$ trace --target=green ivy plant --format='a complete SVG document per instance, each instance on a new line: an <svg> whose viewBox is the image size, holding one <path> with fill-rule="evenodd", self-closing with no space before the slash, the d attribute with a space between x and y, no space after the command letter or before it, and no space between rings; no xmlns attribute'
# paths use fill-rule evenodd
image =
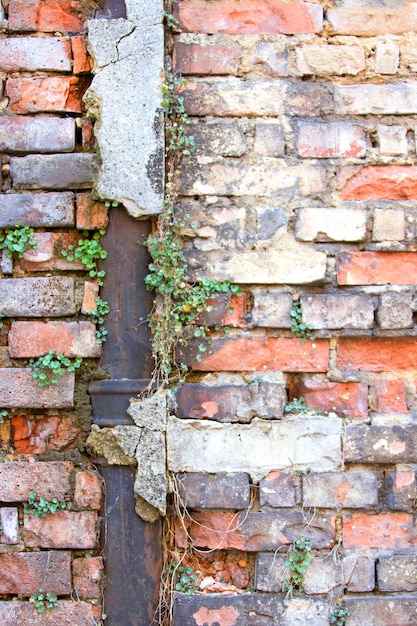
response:
<svg viewBox="0 0 417 626"><path fill-rule="evenodd" d="M45 613L49 614L54 608L58 606L58 597L50 592L45 592L45 588L40 588L38 594L32 594L29 600L40 613Z"/></svg>
<svg viewBox="0 0 417 626"><path fill-rule="evenodd" d="M155 306L148 318L153 337L152 345L155 368L153 381L163 386L181 379L187 370L186 364L177 363L177 348L185 346L193 337L199 341L199 353L196 360L201 360L202 354L206 349L208 338L208 330L199 323L199 316L209 308L207 304L208 300L222 293L240 293L240 288L226 280L221 282L203 277L191 280L187 261L182 251L180 230L185 224L176 215L178 192L176 178L182 156L189 155L195 144L193 136L185 131L190 122L185 110L184 101L179 92L184 83L184 79L168 72L165 83L162 87L163 97L162 106L165 112L166 142L166 161L167 171L163 211L159 217L155 232L148 237L147 244L152 261L149 266L149 272L145 279L146 288L156 294Z"/></svg>
<svg viewBox="0 0 417 626"><path fill-rule="evenodd" d="M283 583L283 591L291 594L293 593L297 593L303 590L303 585L308 567L312 559L310 555L311 547L311 541L307 538L302 536L294 541L285 564L288 574Z"/></svg>
<svg viewBox="0 0 417 626"><path fill-rule="evenodd" d="M344 626L347 618L350 614L350 612L344 601L339 603L337 603L335 607L329 616L329 624L334 624L338 626Z"/></svg>
<svg viewBox="0 0 417 626"><path fill-rule="evenodd" d="M303 310L301 304L299 300L293 302L292 308L290 313L291 319L291 331L296 337L300 338L301 343L305 343L307 339L315 340L315 335L313 332L313 325L303 322Z"/></svg>
<svg viewBox="0 0 417 626"><path fill-rule="evenodd" d="M9 410L5 409L0 409L0 424L3 423L4 423L5 419L10 418L11 416L11 414Z"/></svg>
<svg viewBox="0 0 417 626"><path fill-rule="evenodd" d="M104 325L104 317L110 312L110 308L108 302L103 300L99 297L96 297L95 300L96 304L96 308L91 312L90 317L91 321L96 325L96 338L98 343L101 344L105 342L107 337L108 332Z"/></svg>
<svg viewBox="0 0 417 626"><path fill-rule="evenodd" d="M193 595L197 589L196 581L198 576L195 572L193 567L187 566L183 566L174 561L170 569L170 573L173 575L174 581L174 586L175 590L189 595Z"/></svg>
<svg viewBox="0 0 417 626"><path fill-rule="evenodd" d="M24 257L24 252L29 248L36 248L37 244L34 238L34 230L28 226L22 226L17 222L14 229L0 229L0 250L7 250L6 254L11 259L15 253L20 258Z"/></svg>
<svg viewBox="0 0 417 626"><path fill-rule="evenodd" d="M73 360L70 359L62 354L57 354L55 350L51 350L45 355L41 356L37 359L31 359L29 363L33 378L36 379L39 387L43 387L52 384L58 384L59 378L65 374L65 372L73 372L81 366L83 360L82 357L77 357Z"/></svg>
<svg viewBox="0 0 417 626"><path fill-rule="evenodd" d="M295 398L290 402L285 405L284 409L284 413L291 414L320 414L320 411L310 408L306 406L304 397L298 397L300 398Z"/></svg>
<svg viewBox="0 0 417 626"><path fill-rule="evenodd" d="M97 269L97 261L107 259L107 252L102 247L100 242L101 236L105 234L105 229L101 229L94 233L90 239L87 238L78 240L77 246L70 244L67 249L61 252L62 256L71 261L77 260L84 264L84 265L89 272L89 277L96 279L98 284L101 286L103 285L103 279L106 271ZM89 231L84 231L83 233L84 237L89 237L90 235Z"/></svg>
<svg viewBox="0 0 417 626"><path fill-rule="evenodd" d="M24 514L30 514L35 517L42 518L46 517L46 515L51 513L53 514L66 509L66 503L62 501L61 502L54 498L52 500L48 500L42 496L38 496L36 492L31 492L28 497L28 501L24 503Z"/></svg>

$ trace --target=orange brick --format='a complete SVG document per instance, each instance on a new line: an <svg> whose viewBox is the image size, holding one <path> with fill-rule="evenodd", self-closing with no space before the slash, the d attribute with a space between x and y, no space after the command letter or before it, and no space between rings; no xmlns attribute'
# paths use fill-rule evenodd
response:
<svg viewBox="0 0 417 626"><path fill-rule="evenodd" d="M174 48L174 66L176 70L184 74L219 75L236 74L239 65L239 61L242 54L242 50L240 46L233 46L213 45L203 46L196 44L189 44L177 42Z"/></svg>
<svg viewBox="0 0 417 626"><path fill-rule="evenodd" d="M99 285L95 282L87 282L87 280L84 284L84 292L82 306L81 311L84 315L88 315L97 308L97 304L95 300L99 294Z"/></svg>
<svg viewBox="0 0 417 626"><path fill-rule="evenodd" d="M364 252L347 252L338 254L336 260L338 281L339 285L380 285L384 284L413 285L417 285L417 253L413 252L378 252L366 251Z"/></svg>
<svg viewBox="0 0 417 626"><path fill-rule="evenodd" d="M307 380L303 380L292 385L290 389L292 398L304 397L306 405L310 408L322 411L334 411L340 416L354 417L359 418L368 416L368 388L367 384L361 383L340 383L334 382Z"/></svg>
<svg viewBox="0 0 417 626"><path fill-rule="evenodd" d="M273 34L282 33L286 34L311 33L320 31L323 26L323 10L320 5L296 0L289 2L282 0L224 0L218 0L214 3L207 0L183 0L175 3L175 14L179 21L181 29L188 32L223 33L243 35L254 34Z"/></svg>
<svg viewBox="0 0 417 626"><path fill-rule="evenodd" d="M391 166L369 166L361 168L359 171L347 180L340 193L340 197L345 200L413 200L417 199L417 166L407 166L393 165Z"/></svg>
<svg viewBox="0 0 417 626"><path fill-rule="evenodd" d="M88 558L76 558L73 562L73 570L74 588L78 597L83 598L98 598L100 595L104 567L102 557L90 557Z"/></svg>
<svg viewBox="0 0 417 626"><path fill-rule="evenodd" d="M37 357L45 354L52 349L69 357L97 357L101 355L101 349L96 340L94 323L86 322L13 322L8 336L9 342L9 353L13 358Z"/></svg>
<svg viewBox="0 0 417 626"><path fill-rule="evenodd" d="M77 194L76 207L76 223L77 229L95 230L97 229L106 228L108 224L108 209L104 203L93 201L89 192Z"/></svg>
<svg viewBox="0 0 417 626"><path fill-rule="evenodd" d="M78 113L82 111L82 98L87 86L84 82L74 77L54 76L56 77L12 78L8 79L6 83L6 95L10 98L9 109L15 113L22 114L44 112L69 112Z"/></svg>
<svg viewBox="0 0 417 626"><path fill-rule="evenodd" d="M338 339L337 350L337 367L342 370L357 370L378 372L381 371L394 371L417 370L417 337L373 338L343 337Z"/></svg>
<svg viewBox="0 0 417 626"><path fill-rule="evenodd" d="M16 416L12 418L12 436L13 446L16 452L27 454L38 454L48 450L53 451L60 451L74 448L82 441L82 432L76 415L62 416L52 416L38 417Z"/></svg>
<svg viewBox="0 0 417 626"><path fill-rule="evenodd" d="M79 0L10 0L9 5L9 29L13 31L37 31L52 32L56 31L71 32L80 32L83 28L83 24L78 13L80 4Z"/></svg>
<svg viewBox="0 0 417 626"><path fill-rule="evenodd" d="M359 513L346 516L343 521L343 544L346 549L355 548L388 548L392 549L409 548L416 544L415 532L413 520L413 516L406 513L384 513L376 515Z"/></svg>
<svg viewBox="0 0 417 626"><path fill-rule="evenodd" d="M406 400L406 395L404 381L402 380L374 380L374 386L376 393L376 411L380 413L406 413L408 412Z"/></svg>
<svg viewBox="0 0 417 626"><path fill-rule="evenodd" d="M79 508L88 507L94 509L99 509L100 507L102 493L100 480L98 475L91 471L81 471L76 473L75 480L74 502Z"/></svg>
<svg viewBox="0 0 417 626"><path fill-rule="evenodd" d="M313 372L327 371L329 359L329 344L327 340L308 341L303 344L298 339L286 338L261 338L255 337L249 338L243 337L227 339L219 338L213 340L201 362L192 359L192 368L202 371L257 371L276 370L290 372L306 371Z"/></svg>
<svg viewBox="0 0 417 626"><path fill-rule="evenodd" d="M37 244L36 248L28 249L24 254L21 264L24 269L28 272L33 271L37 272L41 271L56 270L70 271L79 270L85 270L85 265L78 260L70 261L66 258L62 256L62 251L67 250L69 245L77 246L77 243L80 237L80 233L39 232L41 233L35 233L34 238Z"/></svg>
<svg viewBox="0 0 417 626"><path fill-rule="evenodd" d="M73 73L76 74L89 73L92 68L92 62L91 58L88 53L86 46L86 35L78 35L71 38L72 51L73 55Z"/></svg>

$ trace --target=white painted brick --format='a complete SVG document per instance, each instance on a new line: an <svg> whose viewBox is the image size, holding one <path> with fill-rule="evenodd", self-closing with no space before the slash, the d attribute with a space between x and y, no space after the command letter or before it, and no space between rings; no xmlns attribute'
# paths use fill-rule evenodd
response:
<svg viewBox="0 0 417 626"><path fill-rule="evenodd" d="M392 75L397 73L399 64L399 46L392 42L379 42L376 47L375 70L377 73L382 74Z"/></svg>
<svg viewBox="0 0 417 626"><path fill-rule="evenodd" d="M407 128L402 126L396 125L389 126L387 125L378 125L377 132L380 154L384 156L389 156L404 155L408 153L407 134Z"/></svg>
<svg viewBox="0 0 417 626"><path fill-rule="evenodd" d="M299 210L296 223L296 238L305 241L361 241L365 239L366 231L366 211L361 209L341 208L337 209L333 208L305 208Z"/></svg>

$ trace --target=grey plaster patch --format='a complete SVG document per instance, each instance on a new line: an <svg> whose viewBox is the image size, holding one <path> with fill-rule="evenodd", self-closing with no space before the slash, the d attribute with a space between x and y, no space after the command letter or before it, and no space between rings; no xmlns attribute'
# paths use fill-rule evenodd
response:
<svg viewBox="0 0 417 626"><path fill-rule="evenodd" d="M159 392L148 398L138 400L134 399L130 399L130 405L127 411L128 415L132 418L137 426L147 428L153 430L166 431L167 402L165 393Z"/></svg>
<svg viewBox="0 0 417 626"><path fill-rule="evenodd" d="M87 445L94 454L104 457L112 465L136 465L135 452L141 436L141 430L133 426L116 426L112 428L101 428L93 425L89 436L87 440Z"/></svg>
<svg viewBox="0 0 417 626"><path fill-rule="evenodd" d="M101 199L109 199L122 203L134 218L161 212L163 196L163 171L164 137L161 84L163 79L163 50L162 1L138 2L131 1L126 3L127 19L92 20L87 23L89 47L95 63L95 77L84 99L92 117L96 118L95 131L98 151L101 159L101 166L96 183L95 191Z"/></svg>

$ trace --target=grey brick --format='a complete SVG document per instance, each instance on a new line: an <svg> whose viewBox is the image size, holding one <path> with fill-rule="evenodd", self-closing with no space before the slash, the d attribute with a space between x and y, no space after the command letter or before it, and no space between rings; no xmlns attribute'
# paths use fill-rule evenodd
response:
<svg viewBox="0 0 417 626"><path fill-rule="evenodd" d="M59 190L91 188L97 171L98 163L95 155L84 153L75 153L71 154L33 155L22 157L12 157L10 161L10 170L13 181L14 189L44 189Z"/></svg>

